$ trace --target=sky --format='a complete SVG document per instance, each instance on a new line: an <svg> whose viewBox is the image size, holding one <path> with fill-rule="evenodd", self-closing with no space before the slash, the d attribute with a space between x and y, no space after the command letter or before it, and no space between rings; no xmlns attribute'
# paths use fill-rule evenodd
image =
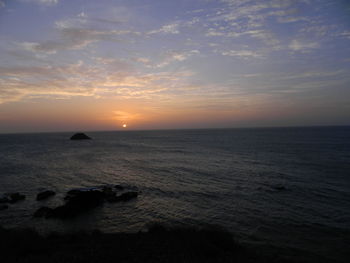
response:
<svg viewBox="0 0 350 263"><path fill-rule="evenodd" d="M334 125L350 125L350 1L344 0L127 0L0 0L0 132L82 131L93 130L211 128L290 126Z"/></svg>

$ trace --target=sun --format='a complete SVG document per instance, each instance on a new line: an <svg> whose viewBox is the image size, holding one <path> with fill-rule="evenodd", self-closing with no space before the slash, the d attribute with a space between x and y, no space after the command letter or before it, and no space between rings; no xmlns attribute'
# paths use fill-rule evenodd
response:
<svg viewBox="0 0 350 263"><path fill-rule="evenodd" d="M122 127L125 128L128 126L125 124L123 124Z"/></svg>

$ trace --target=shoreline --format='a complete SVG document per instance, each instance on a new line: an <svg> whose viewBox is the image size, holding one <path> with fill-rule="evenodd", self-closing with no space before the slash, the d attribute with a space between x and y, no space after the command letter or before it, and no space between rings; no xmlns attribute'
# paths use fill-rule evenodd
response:
<svg viewBox="0 0 350 263"><path fill-rule="evenodd" d="M256 256L250 253L235 241L230 233L224 230L216 228L197 229L193 228L167 228L161 225L153 225L147 232L129 233L103 233L97 230L89 232L80 232L68 234L52 233L46 236L41 235L33 229L5 229L0 226L0 254L3 262L80 262L238 262L265 262L257 260Z"/></svg>
<svg viewBox="0 0 350 263"><path fill-rule="evenodd" d="M231 233L222 228L209 226L204 228L188 227L168 227L158 224L154 224L146 232L128 233L104 233L97 230L64 234L55 232L44 236L32 229L6 229L0 226L0 250L1 262L10 263L15 262L20 263L63 262L67 263L88 262L192 262L237 262L252 263L267 262L271 263L276 262L292 263L301 262L326 262L319 258L300 260L286 258L284 254L267 253L268 248L257 249L237 242Z"/></svg>

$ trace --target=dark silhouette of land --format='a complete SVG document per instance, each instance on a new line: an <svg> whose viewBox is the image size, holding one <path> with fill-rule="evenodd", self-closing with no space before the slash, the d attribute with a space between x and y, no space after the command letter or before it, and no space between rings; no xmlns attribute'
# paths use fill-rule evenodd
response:
<svg viewBox="0 0 350 263"><path fill-rule="evenodd" d="M141 232L133 234L122 233L110 234L104 234L96 231L91 233L69 234L52 234L46 237L42 237L35 231L27 229L21 230L7 230L0 227L0 252L1 262L34 262L38 263L45 262L65 262L65 263L76 262L168 262L266 262L253 253L248 251L234 241L231 235L227 232L216 229L198 229L181 228L167 229L161 226L157 225L150 228L148 232Z"/></svg>
<svg viewBox="0 0 350 263"><path fill-rule="evenodd" d="M99 231L70 233L52 233L47 236L42 236L32 229L5 229L0 226L0 263L15 262L21 263L62 262L66 263L127 262L216 262L235 262L250 263L269 262L287 263L298 262L311 263L331 262L327 259L301 250L284 250L280 247L273 249L268 244L255 246L239 243L233 239L232 234L219 227L208 226L199 228L193 227L175 227L169 228L155 223L147 232L129 233L103 233ZM77 188L67 191L62 205L52 208L43 206L34 212L33 217L57 220L68 220L74 217L81 216L106 202L113 203L132 201L137 201L139 193L135 187L133 191L120 185L107 184L99 186L83 188ZM20 193L8 193L0 197L0 210L8 209L8 204L14 204L23 200L27 197ZM36 199L39 202L48 198L52 198L56 193L51 190L46 190L37 194ZM347 262L340 259L332 262ZM279 188L280 191L286 188Z"/></svg>
<svg viewBox="0 0 350 263"><path fill-rule="evenodd" d="M86 140L91 139L90 137L83 133L77 133L73 135L70 139L71 140Z"/></svg>
<svg viewBox="0 0 350 263"><path fill-rule="evenodd" d="M78 216L102 204L106 201L111 203L120 202L125 202L137 198L139 192L133 191L127 191L117 195L117 190L123 190L124 188L119 185L114 186L102 186L98 188L88 189L75 189L68 191L66 197L64 198L65 202L63 205L53 208L48 207L44 206L40 208L35 212L33 216L35 217L54 218L67 219ZM50 190L39 193L37 196L37 201L39 196L42 198L47 198L55 194L55 192Z"/></svg>
<svg viewBox="0 0 350 263"><path fill-rule="evenodd" d="M280 262L289 263L296 262L283 258L278 255L268 256L259 253L253 249L243 246L235 241L230 233L221 229L210 227L198 229L194 228L167 228L161 225L153 225L147 232L106 234L98 231L69 234L61 234L53 233L45 237L30 229L5 229L0 226L0 256L1 262L8 263L45 263L57 262L72 263L79 263L136 262L171 262L175 263L184 262L220 262L267 263ZM318 260L314 262L324 262Z"/></svg>

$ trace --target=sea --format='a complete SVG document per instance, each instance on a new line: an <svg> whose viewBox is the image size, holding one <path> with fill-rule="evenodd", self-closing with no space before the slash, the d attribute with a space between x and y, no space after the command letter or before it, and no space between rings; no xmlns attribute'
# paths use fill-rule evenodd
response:
<svg viewBox="0 0 350 263"><path fill-rule="evenodd" d="M85 132L92 140L73 141L69 139L73 133L0 134L0 195L11 192L19 192L26 195L26 200L9 205L8 209L0 211L0 226L7 228L32 227L41 232L67 232L97 229L103 232L133 232L144 231L152 224L159 223L171 226L218 226L231 232L236 240L264 253L292 259L314 262L350 262L350 227L350 127L295 127L291 128L251 128L96 132ZM138 198L127 202L107 203L85 214L69 220L33 218L33 213L41 206L55 207L63 203L63 198L69 189L106 185L117 184L139 192ZM56 191L56 196L41 202L35 200L36 194L47 189Z"/></svg>

